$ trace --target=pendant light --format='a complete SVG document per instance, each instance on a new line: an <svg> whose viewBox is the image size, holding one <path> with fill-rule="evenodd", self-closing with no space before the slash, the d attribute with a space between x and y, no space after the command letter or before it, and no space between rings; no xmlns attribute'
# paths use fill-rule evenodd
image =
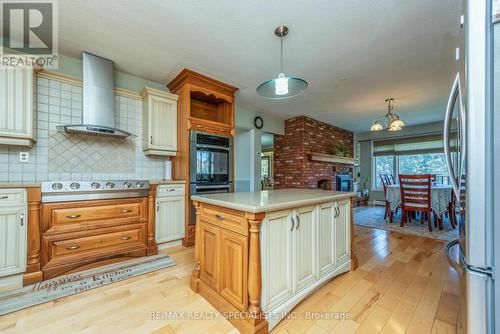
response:
<svg viewBox="0 0 500 334"><path fill-rule="evenodd" d="M303 79L292 77L287 77L284 72L283 67L283 37L288 34L289 30L286 26L278 26L275 30L275 35L280 37L281 46L280 61L280 72L277 78L266 81L257 87L257 93L264 98L273 99L287 99L298 95L305 91L308 87L308 83Z"/></svg>
<svg viewBox="0 0 500 334"><path fill-rule="evenodd" d="M380 131L385 128L389 131L400 131L406 125L400 118L400 116L392 112L394 108L393 105L394 98L388 98L384 101L388 104L388 111L385 116L387 119L387 124L380 120L376 120L371 126L370 131Z"/></svg>

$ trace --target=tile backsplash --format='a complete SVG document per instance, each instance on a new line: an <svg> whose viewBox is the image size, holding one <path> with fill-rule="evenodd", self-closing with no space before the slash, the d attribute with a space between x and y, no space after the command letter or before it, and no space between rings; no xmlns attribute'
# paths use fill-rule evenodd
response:
<svg viewBox="0 0 500 334"><path fill-rule="evenodd" d="M115 126L137 136L133 138L121 139L105 137L70 135L56 131L58 125L78 124L82 123L82 87L55 80L38 77L35 98L35 133L37 133L37 143L31 148L15 146L0 146L0 181L18 182L69 180L139 179L160 179L164 177L165 158L147 157L142 151L142 100L115 95ZM29 161L24 163L19 162L19 152L29 152Z"/></svg>

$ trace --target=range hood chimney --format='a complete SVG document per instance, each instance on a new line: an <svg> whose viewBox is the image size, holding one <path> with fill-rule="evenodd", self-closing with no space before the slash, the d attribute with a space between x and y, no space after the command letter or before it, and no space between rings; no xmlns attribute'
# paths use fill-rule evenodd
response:
<svg viewBox="0 0 500 334"><path fill-rule="evenodd" d="M83 120L82 124L77 124L65 125L58 127L58 130L74 134L98 135L103 136L120 137L125 138L132 135L128 132L121 130L115 128L114 101L114 66L112 61L91 54L83 51Z"/></svg>

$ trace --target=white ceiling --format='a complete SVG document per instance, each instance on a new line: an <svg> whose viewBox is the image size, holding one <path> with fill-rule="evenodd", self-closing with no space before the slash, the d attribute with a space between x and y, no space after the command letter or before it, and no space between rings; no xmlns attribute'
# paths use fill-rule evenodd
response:
<svg viewBox="0 0 500 334"><path fill-rule="evenodd" d="M184 66L240 87L236 102L241 106L286 118L304 114L325 122L357 132L366 132L374 118L385 115L385 97L395 97L395 109L409 125L441 120L455 66L454 56L457 43L457 24L460 13L460 2L455 0L275 0L213 0L209 1L161 0L74 0L59 2L59 21L60 53L80 58L83 50L114 60L117 69L155 81L168 83ZM273 33L276 25L286 24L291 30L284 43L285 74L303 78L309 82L310 87L303 95L284 101L269 101L257 96L255 89L260 83L277 75L279 68L279 40Z"/></svg>

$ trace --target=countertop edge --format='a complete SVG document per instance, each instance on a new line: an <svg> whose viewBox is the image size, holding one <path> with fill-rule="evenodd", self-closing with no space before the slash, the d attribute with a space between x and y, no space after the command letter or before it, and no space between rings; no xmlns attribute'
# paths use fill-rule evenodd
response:
<svg viewBox="0 0 500 334"><path fill-rule="evenodd" d="M282 203L264 206L255 206L233 203L221 200L213 199L206 197L193 195L191 198L192 200L197 201L204 203L213 205L244 212L253 213L260 213L276 211L283 210L295 207L299 207L327 202L332 200L336 200L350 198L357 195L353 192L342 194L335 194L319 198L307 199L303 199L291 201L284 202Z"/></svg>

